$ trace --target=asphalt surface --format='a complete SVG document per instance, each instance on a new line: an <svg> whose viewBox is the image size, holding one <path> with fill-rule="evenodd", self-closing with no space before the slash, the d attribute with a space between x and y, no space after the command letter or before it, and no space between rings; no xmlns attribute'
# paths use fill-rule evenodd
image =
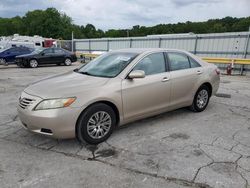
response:
<svg viewBox="0 0 250 188"><path fill-rule="evenodd" d="M56 140L28 132L22 128L16 112L16 107L20 93L27 85L42 78L68 71L76 68L79 64L70 67L60 66L51 66L32 69L23 69L12 66L5 67L0 65L0 187L113 187L168 187L172 188L179 187L201 187L250 188L250 77L223 76L217 96L212 97L210 103L205 111L201 113L194 113L186 109L181 109L129 124L117 129L107 141L96 146L85 144L79 144L75 139L69 140Z"/></svg>

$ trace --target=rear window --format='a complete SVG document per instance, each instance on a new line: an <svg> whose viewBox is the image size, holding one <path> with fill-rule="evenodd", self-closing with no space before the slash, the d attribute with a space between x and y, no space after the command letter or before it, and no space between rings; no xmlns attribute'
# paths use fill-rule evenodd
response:
<svg viewBox="0 0 250 188"><path fill-rule="evenodd" d="M170 67L171 71L181 70L190 68L189 60L187 56L183 54L178 53L174 53L170 52L169 51L168 56L170 63Z"/></svg>
<svg viewBox="0 0 250 188"><path fill-rule="evenodd" d="M190 64L191 68L201 67L201 66L198 62L193 59L194 58L189 57Z"/></svg>

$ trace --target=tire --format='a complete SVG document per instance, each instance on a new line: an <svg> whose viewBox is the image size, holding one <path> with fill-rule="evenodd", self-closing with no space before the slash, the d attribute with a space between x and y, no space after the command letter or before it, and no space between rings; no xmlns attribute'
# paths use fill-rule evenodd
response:
<svg viewBox="0 0 250 188"><path fill-rule="evenodd" d="M210 96L210 90L206 85L202 85L198 90L195 95L193 101L192 105L190 106L190 110L194 111L195 112L201 112L205 110L209 102Z"/></svg>
<svg viewBox="0 0 250 188"><path fill-rule="evenodd" d="M70 58L65 58L64 63L64 65L69 66L73 63L72 62Z"/></svg>
<svg viewBox="0 0 250 188"><path fill-rule="evenodd" d="M116 124L116 116L114 110L109 106L105 104L101 103L97 103L87 108L80 116L77 123L76 128L76 133L77 137L80 142L84 142L85 141L90 144L97 144L102 142L109 138ZM104 122L104 124L103 124L99 122Z"/></svg>
<svg viewBox="0 0 250 188"><path fill-rule="evenodd" d="M33 68L37 68L38 67L38 63L36 59L31 59L29 62L29 67Z"/></svg>
<svg viewBox="0 0 250 188"><path fill-rule="evenodd" d="M5 59L4 58L0 58L0 64L4 65L8 65Z"/></svg>

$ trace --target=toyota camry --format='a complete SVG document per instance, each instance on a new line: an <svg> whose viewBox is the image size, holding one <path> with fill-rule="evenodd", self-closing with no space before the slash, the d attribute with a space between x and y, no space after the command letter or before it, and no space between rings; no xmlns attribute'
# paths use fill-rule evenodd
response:
<svg viewBox="0 0 250 188"><path fill-rule="evenodd" d="M195 112L201 112L207 107L210 97L216 93L218 89L220 80L220 71L215 65L205 62L196 56L188 52L180 50L162 49L124 49L122 50L108 52L75 70L34 83L27 87L20 95L18 109L18 113L24 127L32 132L56 138L77 138L83 142L85 141L92 144L97 144L107 139L111 134L115 127L126 124L130 122L179 108L187 107Z"/></svg>

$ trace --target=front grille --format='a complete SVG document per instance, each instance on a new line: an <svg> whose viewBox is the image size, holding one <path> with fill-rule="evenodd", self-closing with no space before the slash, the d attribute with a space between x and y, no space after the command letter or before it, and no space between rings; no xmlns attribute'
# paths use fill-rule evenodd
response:
<svg viewBox="0 0 250 188"><path fill-rule="evenodd" d="M34 101L35 103L35 99L26 98L24 97L25 98L20 98L19 101L19 106L24 109L28 108L29 106L33 104Z"/></svg>
<svg viewBox="0 0 250 188"><path fill-rule="evenodd" d="M16 57L15 62L22 62L22 58L17 58Z"/></svg>
<svg viewBox="0 0 250 188"><path fill-rule="evenodd" d="M44 128L41 128L41 132L49 134L52 134L52 130Z"/></svg>

